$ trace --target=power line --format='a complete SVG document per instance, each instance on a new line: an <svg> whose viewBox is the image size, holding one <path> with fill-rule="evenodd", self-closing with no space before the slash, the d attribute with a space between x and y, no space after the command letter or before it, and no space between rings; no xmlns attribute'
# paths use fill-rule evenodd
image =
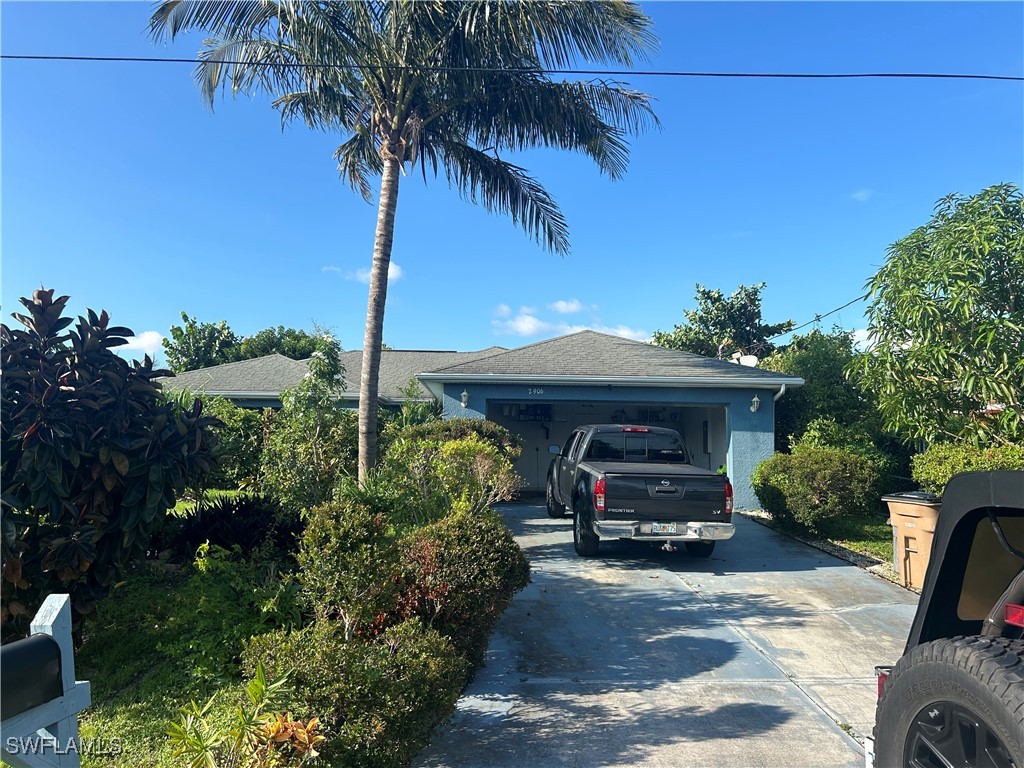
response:
<svg viewBox="0 0 1024 768"><path fill-rule="evenodd" d="M818 323L823 319L867 298L867 293L849 301L841 306L822 314L815 315L813 319L795 327L787 331L768 338L766 341L770 341L801 329L810 325Z"/></svg>
<svg viewBox="0 0 1024 768"><path fill-rule="evenodd" d="M947 73L771 73L680 71L666 70L613 70L468 67L450 67L347 64L343 66L366 70L444 72L511 73L532 73L578 75L673 77L698 78L755 78L778 79L868 79L872 78L929 79L955 79L1009 81L1024 82L1024 76ZM268 66L282 66L289 68L325 69L339 66L326 63L300 63L279 65L273 62L250 62L235 60L204 60L185 58L136 57L120 56L70 56L2 54L0 60L90 62L135 63L204 64Z"/></svg>

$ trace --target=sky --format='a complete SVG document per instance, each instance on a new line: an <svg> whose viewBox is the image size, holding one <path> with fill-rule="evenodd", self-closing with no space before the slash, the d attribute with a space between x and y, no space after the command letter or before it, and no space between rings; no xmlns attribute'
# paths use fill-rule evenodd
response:
<svg viewBox="0 0 1024 768"><path fill-rule="evenodd" d="M514 347L584 328L640 339L683 322L698 283L730 294L740 285L764 282L764 322L807 322L863 294L865 283L884 262L888 246L928 221L938 200L951 193L970 195L999 182L1024 183L1024 82L898 79L807 80L670 78L638 75L622 79L653 96L662 127L631 139L631 167L623 180L609 181L586 158L540 149L516 156L553 194L569 221L572 253L564 258L543 250L505 218L465 202L440 179L425 184L417 171L401 181L384 335L390 348L475 350L495 345ZM362 345L376 210L340 181L332 153L343 137L282 124L265 96L220 99L212 112L200 99L189 64L4 61L0 67L0 196L3 317L21 309L18 299L43 286L71 296L71 312L106 308L116 324L134 329L133 353L154 352L183 312L209 323L222 320L243 337L270 326L330 329L348 350ZM1024 75L1024 3L657 2L644 5L662 42L658 55L638 70L816 73L903 72ZM199 33L157 46L146 36L149 2L5 2L0 3L0 44L3 54L193 57L201 45ZM862 301L822 321L822 328L864 329Z"/></svg>

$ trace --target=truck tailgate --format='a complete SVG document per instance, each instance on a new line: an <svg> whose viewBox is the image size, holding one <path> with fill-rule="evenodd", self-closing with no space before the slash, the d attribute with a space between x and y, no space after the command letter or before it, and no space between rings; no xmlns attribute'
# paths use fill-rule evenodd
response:
<svg viewBox="0 0 1024 768"><path fill-rule="evenodd" d="M725 490L727 479L724 475L686 465L637 464L590 463L591 468L602 472L606 480L606 511L603 519L617 519L679 521L703 521L728 519L725 513Z"/></svg>

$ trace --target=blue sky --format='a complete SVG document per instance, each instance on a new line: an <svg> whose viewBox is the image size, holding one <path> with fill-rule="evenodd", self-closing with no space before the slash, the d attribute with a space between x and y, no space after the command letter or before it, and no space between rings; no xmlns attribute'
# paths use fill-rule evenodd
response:
<svg viewBox="0 0 1024 768"><path fill-rule="evenodd" d="M519 158L554 194L570 222L573 253L565 259L545 252L505 219L465 203L443 184L409 175L401 187L393 259L399 271L390 285L383 338L394 348L474 350L496 344L513 347L584 327L641 338L682 321L698 282L730 293L739 285L765 281L765 321L807 321L856 297L884 259L887 246L928 220L937 199L953 192L971 194L999 182L1024 182L1024 83L945 80L726 80L635 77L629 83L654 95L662 129L634 139L630 170L624 181L610 182L583 158L537 150ZM243 336L276 325L331 328L347 350L361 346L376 209L340 183L331 155L340 137L291 127L285 133L265 97L220 101L212 114L201 102L188 65L3 61L0 100L3 281L4 318L39 284L71 295L74 312L103 308L138 334L136 346L151 349L185 311L203 321L225 321ZM933 72L1024 75L1024 3L677 3L646 4L662 42L660 54L645 69L752 72ZM1 3L0 44L5 54L189 57L198 50L200 35L157 47L145 35L149 3ZM864 326L859 303L826 320L853 330Z"/></svg>

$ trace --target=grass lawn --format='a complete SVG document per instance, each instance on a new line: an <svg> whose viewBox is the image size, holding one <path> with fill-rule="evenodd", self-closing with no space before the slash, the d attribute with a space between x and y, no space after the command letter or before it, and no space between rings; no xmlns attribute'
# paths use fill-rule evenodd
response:
<svg viewBox="0 0 1024 768"><path fill-rule="evenodd" d="M93 703L81 717L81 737L88 739L117 740L124 751L116 756L82 756L85 768L176 766L166 734L169 725L192 698L201 704L218 692L217 716L225 718L233 702L245 695L238 658L248 637L272 629L277 617L266 614L267 604L260 605L272 587L273 570L260 571L265 565L214 564L205 569L188 564L176 569L150 563L137 565L122 584L98 605L98 619L86 623L82 645L75 657L77 677L91 681Z"/></svg>
<svg viewBox="0 0 1024 768"><path fill-rule="evenodd" d="M885 522L885 517L873 516L866 518L853 518L834 521L830 526L826 540L846 548L875 558L890 564L893 560L892 526Z"/></svg>

